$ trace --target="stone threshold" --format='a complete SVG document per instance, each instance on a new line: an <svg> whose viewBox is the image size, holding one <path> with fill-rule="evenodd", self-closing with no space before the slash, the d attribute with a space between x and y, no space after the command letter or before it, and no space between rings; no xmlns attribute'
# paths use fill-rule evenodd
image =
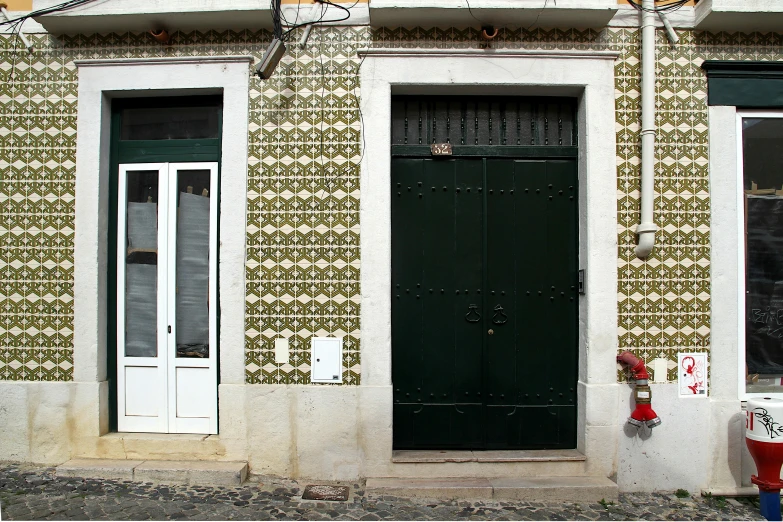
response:
<svg viewBox="0 0 783 522"><path fill-rule="evenodd" d="M498 450L481 451L459 450L395 450L392 454L392 463L461 463L468 462L491 463L516 462L562 462L585 461L586 456L574 448L565 450Z"/></svg>
<svg viewBox="0 0 783 522"><path fill-rule="evenodd" d="M224 485L228 486L239 485L246 480L248 472L248 462L197 461L132 460L116 459L100 459L78 458L69 461L57 467L56 472L59 477L67 477L122 480L142 482L157 482L173 484L204 485Z"/></svg>
<svg viewBox="0 0 783 522"><path fill-rule="evenodd" d="M396 478L388 477L368 478L366 484L366 493L374 495L439 499L500 499L526 501L551 501L596 502L602 499L614 501L618 499L619 491L617 484L605 477L557 477L545 476L525 478Z"/></svg>

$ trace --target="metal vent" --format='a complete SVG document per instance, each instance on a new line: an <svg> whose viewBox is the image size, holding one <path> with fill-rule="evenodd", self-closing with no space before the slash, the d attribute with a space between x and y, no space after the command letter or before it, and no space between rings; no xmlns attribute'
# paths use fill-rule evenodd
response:
<svg viewBox="0 0 783 522"><path fill-rule="evenodd" d="M450 143L456 146L532 146L577 147L577 132L576 121L577 101L573 98L541 97L537 98L492 96L405 96L392 96L392 145L429 145L433 143Z"/></svg>

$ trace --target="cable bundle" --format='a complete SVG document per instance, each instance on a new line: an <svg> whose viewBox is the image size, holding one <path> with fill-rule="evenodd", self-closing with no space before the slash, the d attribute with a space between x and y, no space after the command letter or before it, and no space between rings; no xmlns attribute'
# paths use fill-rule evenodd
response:
<svg viewBox="0 0 783 522"><path fill-rule="evenodd" d="M344 18L333 20L323 20L327 10L322 7L320 18L317 20L291 25L286 22L289 27L283 34L282 29L282 21L286 21L282 16L282 12L279 7L280 0L271 0L273 7L273 22L275 25L275 38L278 38L285 42L290 41L292 32L297 28L329 22L341 22L349 19L351 15L350 10L359 2L357 1L349 7L345 7L341 5L333 3L328 0L315 0L316 2L327 6L331 6L340 9L345 12ZM279 5L276 13L274 7L275 2ZM280 35L277 34L277 25L280 25ZM298 20L298 11L297 18Z"/></svg>
<svg viewBox="0 0 783 522"><path fill-rule="evenodd" d="M10 20L0 21L0 26L11 26L11 32L14 33L20 29L22 24L28 19L40 16L64 11L90 3L95 0L68 0L50 7L40 9Z"/></svg>
<svg viewBox="0 0 783 522"><path fill-rule="evenodd" d="M667 13L677 11L687 4L689 0L676 0L672 2L657 6L652 9L644 8L640 0L627 0L631 5L638 10L642 11L658 13ZM660 2L666 0L655 0L655 2Z"/></svg>
<svg viewBox="0 0 783 522"><path fill-rule="evenodd" d="M282 39L282 15L281 0L270 0L270 8L272 12L273 30L274 38L278 39Z"/></svg>

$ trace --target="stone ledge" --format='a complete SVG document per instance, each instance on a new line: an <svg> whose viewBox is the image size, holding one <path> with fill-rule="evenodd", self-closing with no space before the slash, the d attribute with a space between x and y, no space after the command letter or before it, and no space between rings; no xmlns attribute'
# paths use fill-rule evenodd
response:
<svg viewBox="0 0 783 522"><path fill-rule="evenodd" d="M546 477L524 478L435 478L431 479L391 478L367 478L366 489L368 494L386 495L402 497L417 497L439 499L499 499L533 501L554 501L595 502L602 499L609 500L618 500L619 492L617 485L606 477Z"/></svg>
<svg viewBox="0 0 783 522"><path fill-rule="evenodd" d="M87 459L80 458L73 459L57 467L57 475L63 477L70 477L123 480L134 480L134 469L144 461L137 460L105 459Z"/></svg>
<svg viewBox="0 0 783 522"><path fill-rule="evenodd" d="M204 485L241 485L247 477L248 467L247 462L191 461L129 460L107 459L72 459L56 468L58 476L88 478L159 482L175 484Z"/></svg>
<svg viewBox="0 0 783 522"><path fill-rule="evenodd" d="M453 463L470 462L491 463L514 462L563 462L586 461L585 455L576 450L526 450L494 451L460 451L438 450L394 450L392 456L392 463Z"/></svg>

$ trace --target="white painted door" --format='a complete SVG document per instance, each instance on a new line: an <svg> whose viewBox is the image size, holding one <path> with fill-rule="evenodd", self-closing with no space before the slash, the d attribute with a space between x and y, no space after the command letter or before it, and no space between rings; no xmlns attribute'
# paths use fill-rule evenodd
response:
<svg viewBox="0 0 783 522"><path fill-rule="evenodd" d="M120 165L118 184L117 319L118 403L118 431L217 434L217 338L216 315L217 277L217 163L155 163Z"/></svg>

